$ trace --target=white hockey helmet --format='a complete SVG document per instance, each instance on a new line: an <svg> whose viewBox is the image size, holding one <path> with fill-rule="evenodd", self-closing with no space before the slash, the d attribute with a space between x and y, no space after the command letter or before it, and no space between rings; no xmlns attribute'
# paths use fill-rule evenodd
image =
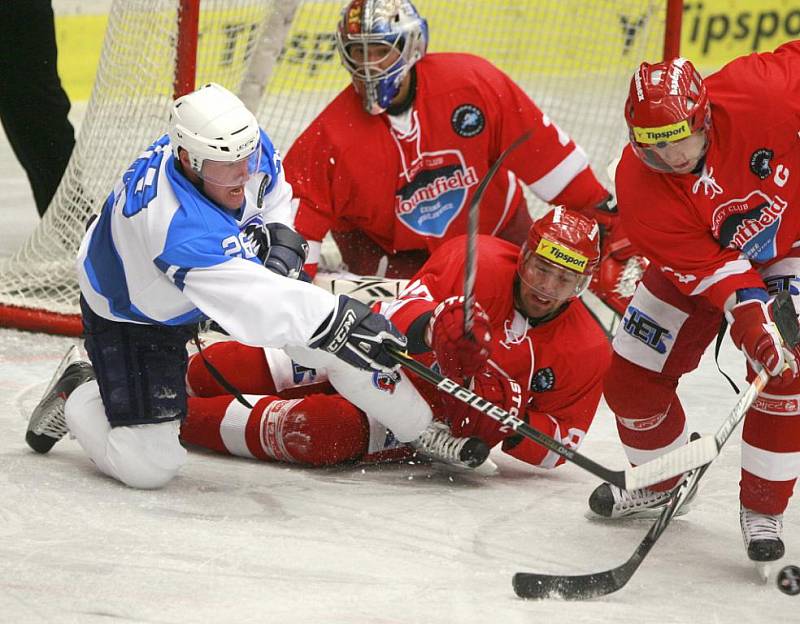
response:
<svg viewBox="0 0 800 624"><path fill-rule="evenodd" d="M244 183L258 170L260 162L260 132L257 120L238 97L217 83L208 83L194 91L175 100L170 112L169 136L174 156L179 158L178 149L183 148L188 154L192 170L203 179L224 186L237 186ZM247 161L247 170L241 164L231 165Z"/></svg>

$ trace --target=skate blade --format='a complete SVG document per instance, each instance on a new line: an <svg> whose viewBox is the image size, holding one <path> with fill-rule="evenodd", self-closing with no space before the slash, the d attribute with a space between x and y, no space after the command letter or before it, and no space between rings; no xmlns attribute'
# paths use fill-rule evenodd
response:
<svg viewBox="0 0 800 624"><path fill-rule="evenodd" d="M499 469L497 465L491 458L487 458L482 464L477 467L473 469L467 469L474 473L484 477L490 477L499 474Z"/></svg>
<svg viewBox="0 0 800 624"><path fill-rule="evenodd" d="M755 571L759 581L765 584L769 582L774 562L753 562Z"/></svg>
<svg viewBox="0 0 800 624"><path fill-rule="evenodd" d="M47 387L41 397L47 397L67 368L73 363L81 359L79 350L76 345L71 345L63 357L49 382Z"/></svg>

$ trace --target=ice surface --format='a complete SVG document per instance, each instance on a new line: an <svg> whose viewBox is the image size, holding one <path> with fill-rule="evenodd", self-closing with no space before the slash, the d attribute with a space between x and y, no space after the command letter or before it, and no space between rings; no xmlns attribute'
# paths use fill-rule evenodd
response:
<svg viewBox="0 0 800 624"><path fill-rule="evenodd" d="M634 623L800 622L800 600L759 582L745 555L738 526L739 432L705 476L692 511L672 524L625 589L589 603L525 602L514 596L510 580L515 571L583 573L613 567L626 560L648 529L649 520L614 524L588 519L586 501L597 480L571 464L545 473L495 453L501 474L485 478L426 465L308 470L193 451L181 475L161 492L134 491L98 474L74 440L64 439L46 456L35 455L23 442L27 416L71 340L0 328L0 623L196 622L345 624ZM0 257L9 255L36 224L35 210L24 175L0 136L0 181L5 189L0 204ZM680 388L693 430L712 433L735 403L735 396L715 369L710 353ZM603 406L580 451L599 461L620 469L625 463L609 411ZM800 562L800 512L794 504L785 517L786 564ZM725 369L740 379L743 358L727 343L720 357Z"/></svg>

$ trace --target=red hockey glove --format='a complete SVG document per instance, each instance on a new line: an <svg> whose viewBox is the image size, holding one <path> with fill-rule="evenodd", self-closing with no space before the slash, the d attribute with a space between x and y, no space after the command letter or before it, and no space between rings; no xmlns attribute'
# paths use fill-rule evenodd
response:
<svg viewBox="0 0 800 624"><path fill-rule="evenodd" d="M513 433L511 428L502 424L447 394L443 399L442 404L446 412L445 416L454 436L471 436L478 437L492 447ZM478 395L492 403L519 417L523 414L527 403L527 390L522 388L516 381L507 377L492 367L488 366L474 377L471 389Z"/></svg>
<svg viewBox="0 0 800 624"><path fill-rule="evenodd" d="M647 259L638 255L633 255L623 261L611 255L602 260L600 265L593 275L588 289L619 315L623 315L628 304L649 263Z"/></svg>
<svg viewBox="0 0 800 624"><path fill-rule="evenodd" d="M439 304L435 309L428 326L427 342L433 349L442 374L457 380L472 376L482 369L491 355L492 337L489 317L476 301L473 310L473 327L470 335L464 335L464 297L450 297Z"/></svg>
<svg viewBox="0 0 800 624"><path fill-rule="evenodd" d="M585 213L596 219L601 229L601 265L595 273L589 286L589 290L619 315L623 315L636 287L649 263L647 259L637 254L620 221L615 199L610 194L607 199Z"/></svg>
<svg viewBox="0 0 800 624"><path fill-rule="evenodd" d="M798 354L786 346L773 321L772 310L772 299L767 304L758 299L749 299L736 304L725 314L730 324L730 334L735 345L744 352L751 365L761 365L771 376L780 378L783 384L798 376Z"/></svg>

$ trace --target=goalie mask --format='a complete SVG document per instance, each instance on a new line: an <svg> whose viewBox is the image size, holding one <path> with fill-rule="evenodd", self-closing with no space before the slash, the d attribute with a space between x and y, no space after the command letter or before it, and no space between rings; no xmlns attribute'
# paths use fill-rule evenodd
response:
<svg viewBox="0 0 800 624"><path fill-rule="evenodd" d="M559 206L535 222L530 228L527 239L519 254L517 272L520 282L518 297L521 310L528 317L541 318L558 310L563 303L582 294L588 286L600 260L599 227L595 220Z"/></svg>
<svg viewBox="0 0 800 624"><path fill-rule="evenodd" d="M178 148L186 150L192 170L204 181L218 186L230 188L244 185L260 167L260 130L256 119L239 98L218 84L209 83L194 91L175 100L172 106L170 117L169 137L175 159L179 159Z"/></svg>
<svg viewBox="0 0 800 624"><path fill-rule="evenodd" d="M409 0L351 0L343 9L336 35L337 49L343 64L352 77L355 89L361 95L364 108L369 114L379 114L385 111L399 92L403 81L413 65L425 55L428 39L427 21L421 17Z"/></svg>
<svg viewBox="0 0 800 624"><path fill-rule="evenodd" d="M690 61L683 58L677 58L669 61L654 64L642 63L631 80L625 111L631 145L638 157L651 168L662 173L690 173L708 150L708 132L711 126L710 105L705 85L702 78Z"/></svg>

